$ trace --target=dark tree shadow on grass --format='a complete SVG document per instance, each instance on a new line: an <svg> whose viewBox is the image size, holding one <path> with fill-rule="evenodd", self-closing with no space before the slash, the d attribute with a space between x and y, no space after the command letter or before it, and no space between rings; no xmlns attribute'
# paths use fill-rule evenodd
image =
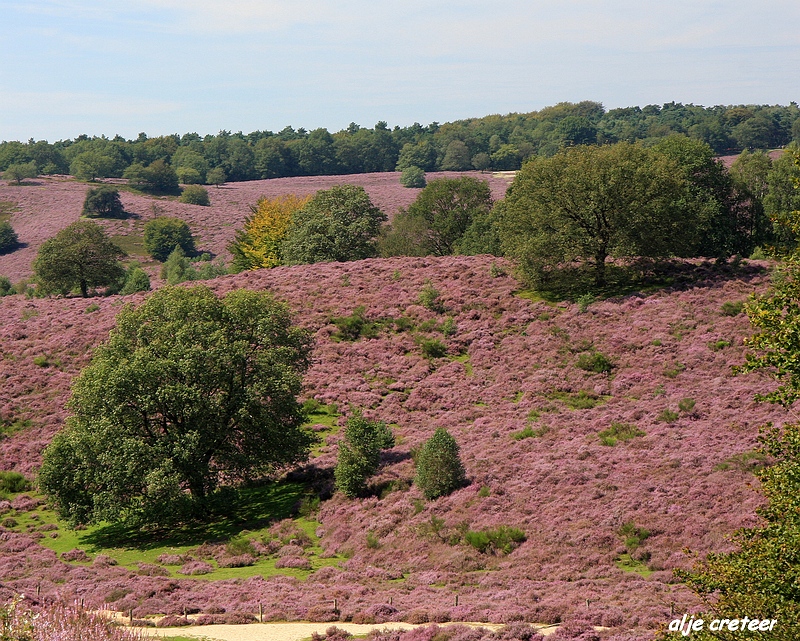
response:
<svg viewBox="0 0 800 641"><path fill-rule="evenodd" d="M575 301L589 294L598 300L620 298L633 295L648 295L658 291L677 291L701 287L714 287L727 280L749 281L769 273L770 268L762 262L740 261L716 262L712 260L658 260L639 259L631 261L618 261L606 265L606 285L598 286L594 281L594 271L591 267L580 265L563 267L552 271L534 288L528 291L548 302Z"/></svg>
<svg viewBox="0 0 800 641"><path fill-rule="evenodd" d="M121 524L102 525L80 536L82 544L95 551L109 548L122 547L146 550L164 546L200 545L204 542L227 540L237 535L243 530L261 529L276 521L294 516L301 500L306 492L306 486L296 482L271 482L223 491L210 504L210 512L204 519L173 526L143 528Z"/></svg>

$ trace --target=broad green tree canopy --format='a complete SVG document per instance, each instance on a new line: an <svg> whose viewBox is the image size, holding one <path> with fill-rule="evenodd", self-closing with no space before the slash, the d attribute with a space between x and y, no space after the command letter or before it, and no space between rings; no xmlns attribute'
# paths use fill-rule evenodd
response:
<svg viewBox="0 0 800 641"><path fill-rule="evenodd" d="M611 256L637 256L656 257L689 255L696 245L699 231L689 185L677 161L662 153L625 143L609 146L581 146L568 148L549 158L535 157L525 164L515 178L500 206L500 235L505 253L519 260L524 273L533 280L560 264L576 261L591 263L594 267L595 283L601 286L605 281L605 260Z"/></svg>
<svg viewBox="0 0 800 641"><path fill-rule="evenodd" d="M313 438L301 427L305 418L297 399L309 360L311 340L307 331L294 327L287 308L267 294L238 289L221 299L205 286L189 288L165 287L152 294L140 308L124 307L107 342L96 349L91 363L75 380L69 407L73 415L45 452L39 478L40 485L63 517L75 522L167 523L204 515L211 497L220 484L262 477L305 459Z"/></svg>
<svg viewBox="0 0 800 641"><path fill-rule="evenodd" d="M352 185L337 185L328 190L318 191L302 209L295 214L283 247L285 263L298 264L332 261L341 262L364 259L377 256L376 238L382 224L388 217L373 204L363 187Z"/></svg>
<svg viewBox="0 0 800 641"><path fill-rule="evenodd" d="M124 270L118 260L125 256L125 252L111 241L100 226L91 221L84 220L75 222L41 245L33 267L39 284L45 291L66 294L75 288L79 288L82 296L87 298L90 288L107 286L116 283L124 274Z"/></svg>

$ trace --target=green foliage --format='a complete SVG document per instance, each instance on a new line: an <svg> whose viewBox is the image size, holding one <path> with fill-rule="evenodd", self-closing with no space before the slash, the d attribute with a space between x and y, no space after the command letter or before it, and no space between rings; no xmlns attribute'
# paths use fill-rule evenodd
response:
<svg viewBox="0 0 800 641"><path fill-rule="evenodd" d="M684 398L679 401L678 406L681 411L685 413L689 413L693 411L696 405L696 401L691 398Z"/></svg>
<svg viewBox="0 0 800 641"><path fill-rule="evenodd" d="M91 287L112 285L120 280L124 272L119 260L124 256L124 252L107 238L102 228L90 221L77 221L41 245L33 265L38 283L44 292L55 292L67 294L74 288L79 288L82 296L87 297Z"/></svg>
<svg viewBox="0 0 800 641"><path fill-rule="evenodd" d="M388 218L381 210L374 206L363 187L352 185L337 185L328 190L320 190L294 216L283 247L285 262L289 264L300 264L333 261L342 262L369 258L377 255L376 241L381 225Z"/></svg>
<svg viewBox="0 0 800 641"><path fill-rule="evenodd" d="M98 178L110 176L116 174L115 160L113 156L95 149L82 152L75 156L70 165L70 173L78 179L93 182Z"/></svg>
<svg viewBox="0 0 800 641"><path fill-rule="evenodd" d="M20 473L11 471L0 471L0 493L14 494L31 490L33 485L31 483L26 477Z"/></svg>
<svg viewBox="0 0 800 641"><path fill-rule="evenodd" d="M211 261L209 255L205 254L193 259L187 258L180 247L176 246L162 266L160 277L172 285L187 281L202 280L208 280L227 273L226 269L222 263L215 263Z"/></svg>
<svg viewBox="0 0 800 641"><path fill-rule="evenodd" d="M208 191L202 186L195 184L191 184L184 188L178 200L183 203L204 206L210 206L210 201Z"/></svg>
<svg viewBox="0 0 800 641"><path fill-rule="evenodd" d="M598 433L601 443L606 446L614 446L620 441L627 441L639 437L645 436L646 433L633 424L612 422L610 427Z"/></svg>
<svg viewBox="0 0 800 641"><path fill-rule="evenodd" d="M380 464L381 451L393 447L395 443L394 436L385 423L365 419L360 410L356 410L348 421L344 433L344 438L339 445L339 452L334 474L336 488L348 497L353 498L365 492L367 479L374 475Z"/></svg>
<svg viewBox="0 0 800 641"><path fill-rule="evenodd" d="M733 469L745 472L755 472L765 467L768 463L766 454L762 451L748 451L733 455L724 461L714 466L714 471L723 471Z"/></svg>
<svg viewBox="0 0 800 641"><path fill-rule="evenodd" d="M365 314L366 308L363 306L357 306L350 316L333 317L329 320L338 328L332 335L332 339L336 341L355 341L361 338L376 338L380 330L382 324L377 321L372 321L366 318Z"/></svg>
<svg viewBox="0 0 800 641"><path fill-rule="evenodd" d="M426 222L421 218L410 216L407 211L401 209L394 217L391 224L381 228L378 243L378 249L381 257L406 256L424 256L429 253L428 244L428 238L429 230Z"/></svg>
<svg viewBox="0 0 800 641"><path fill-rule="evenodd" d="M438 313L442 313L446 310L440 299L440 293L430 280L426 280L419 294L418 299L419 304L431 311Z"/></svg>
<svg viewBox="0 0 800 641"><path fill-rule="evenodd" d="M448 348L446 344L437 339L423 339L420 340L420 347L424 356L429 359L442 358L446 356L448 352Z"/></svg>
<svg viewBox="0 0 800 641"><path fill-rule="evenodd" d="M379 537L372 531L368 531L366 537L366 547L369 549L380 549L381 545Z"/></svg>
<svg viewBox="0 0 800 641"><path fill-rule="evenodd" d="M729 553L711 554L703 561L699 561L691 571L675 571L677 575L701 598L711 618L737 618L745 614L762 619L775 619L779 622L771 634L758 633L750 635L737 632L725 637L714 634L713 638L747 639L766 638L779 641L794 641L800 634L800 601L797 593L800 546L800 425L787 423L780 429L769 425L762 429L760 453L772 460L775 464L756 470L767 505L757 510L762 519L756 527L739 530L732 538L738 549ZM713 637L705 631L691 634L693 638L710 641Z"/></svg>
<svg viewBox="0 0 800 641"><path fill-rule="evenodd" d="M486 554L508 554L518 547L522 543L526 540L526 535L522 529L501 525L495 528L489 528L477 531L469 530L464 535L465 542L480 552Z"/></svg>
<svg viewBox="0 0 800 641"><path fill-rule="evenodd" d="M164 262L176 247L180 247L185 255L194 255L196 251L193 236L187 223L181 219L169 217L157 217L147 222L144 227L144 245L147 252L155 259Z"/></svg>
<svg viewBox="0 0 800 641"><path fill-rule="evenodd" d="M523 274L531 283L540 283L562 264L591 261L596 287L606 283L606 259L610 256L647 256L692 255L701 231L697 225L696 208L689 185L676 161L665 154L626 143L619 144L597 147L569 147L550 158L534 157L517 173L498 215L500 237L506 254L518 260Z"/></svg>
<svg viewBox="0 0 800 641"><path fill-rule="evenodd" d="M444 178L431 181L419 194L417 198L402 215L423 222L426 232L423 238L425 253L441 256L457 253L460 241L475 220L488 214L492 207L492 196L487 182L470 177L462 177L451 179Z"/></svg>
<svg viewBox="0 0 800 641"><path fill-rule="evenodd" d="M180 193L178 177L172 166L162 159L158 159L146 166L140 163L134 163L125 170L123 176L128 179L130 186L141 191L162 194L175 194Z"/></svg>
<svg viewBox="0 0 800 641"><path fill-rule="evenodd" d="M38 171L34 160L27 163L17 163L9 165L3 173L3 178L9 181L15 181L19 186L25 178L34 178L38 176Z"/></svg>
<svg viewBox="0 0 800 641"><path fill-rule="evenodd" d="M267 294L238 289L220 299L204 286L189 288L166 287L154 292L140 308L125 307L106 343L96 348L90 365L74 380L69 408L73 415L45 452L38 482L62 517L74 523L101 521L164 525L207 515L220 483L265 476L305 459L313 438L301 428L306 418L296 398L302 388L302 374L308 366L311 341L307 332L293 326L287 308Z"/></svg>
<svg viewBox="0 0 800 641"><path fill-rule="evenodd" d="M576 302L579 309L579 313L586 313L590 305L594 303L596 299L592 293L587 293L577 298Z"/></svg>
<svg viewBox="0 0 800 641"><path fill-rule="evenodd" d="M618 533L623 539L624 543L630 554L636 551L646 539L650 537L650 531L644 528L639 527L632 521L628 521L619 528Z"/></svg>
<svg viewBox="0 0 800 641"><path fill-rule="evenodd" d="M581 354L576 363L577 367L586 371L596 373L610 373L615 367L614 363L606 356L599 352L594 351Z"/></svg>
<svg viewBox="0 0 800 641"><path fill-rule="evenodd" d="M459 445L446 429L438 427L432 437L423 444L416 455L416 472L415 483L421 490L426 499L431 500L447 495L464 485L466 478L465 472L459 456Z"/></svg>
<svg viewBox="0 0 800 641"><path fill-rule="evenodd" d="M19 247L19 241L18 236L11 225L8 221L2 221L0 224L0 255L8 253L13 251Z"/></svg>
<svg viewBox="0 0 800 641"><path fill-rule="evenodd" d="M722 304L721 309L721 313L725 316L737 316L743 311L744 307L744 301L727 301Z"/></svg>
<svg viewBox="0 0 800 641"><path fill-rule="evenodd" d="M8 278L4 276L0 276L0 297L11 295L17 293L15 289Z"/></svg>
<svg viewBox="0 0 800 641"><path fill-rule="evenodd" d="M424 188L427 184L424 170L415 166L411 166L404 169L401 174L400 182L404 187L411 188Z"/></svg>
<svg viewBox="0 0 800 641"><path fill-rule="evenodd" d="M119 293L123 295L127 295L144 291L149 291L151 287L149 276L139 265L134 263L130 265L126 273L124 281Z"/></svg>
<svg viewBox="0 0 800 641"><path fill-rule="evenodd" d="M92 218L98 217L109 218L122 218L125 214L124 209L121 201L118 188L107 185L102 185L96 188L89 188L85 198L81 215Z"/></svg>
<svg viewBox="0 0 800 641"><path fill-rule="evenodd" d="M206 182L207 184L216 186L218 188L222 185L227 181L226 173L222 167L214 167L208 171L206 178Z"/></svg>
<svg viewBox="0 0 800 641"><path fill-rule="evenodd" d="M671 423L677 421L679 417L679 413L669 409L670 408L666 408L657 416L657 420L664 422Z"/></svg>

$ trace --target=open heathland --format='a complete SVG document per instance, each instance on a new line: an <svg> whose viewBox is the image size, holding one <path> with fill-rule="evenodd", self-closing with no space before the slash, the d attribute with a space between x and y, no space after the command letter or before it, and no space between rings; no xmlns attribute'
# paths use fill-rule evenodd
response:
<svg viewBox="0 0 800 641"><path fill-rule="evenodd" d="M219 295L241 288L271 291L314 336L313 362L303 384L310 428L319 438L308 463L273 482L239 489L227 517L172 531L138 532L101 524L74 531L56 518L35 489L26 490L8 477L0 505L0 579L3 597L18 591L41 603L82 600L87 608L109 607L135 617L192 614L206 623L290 620L414 623L456 621L568 623L574 631L605 625L609 639L646 639L673 615L699 607L695 597L674 579L672 569L691 567L695 554L729 550L732 531L755 524L760 499L751 472L766 461L756 453L758 425L787 420L785 410L752 399L772 389L770 380L755 374L734 376L732 367L744 361L743 339L753 332L738 303L768 286L768 265L757 261L718 266L700 260L671 266L669 286L596 301L549 302L522 288L509 261L489 256L380 259L283 267L220 277L206 283ZM111 330L123 303L141 304L146 293L95 299L0 297L0 470L20 472L33 482L44 449L64 423L71 382ZM409 203L415 195L389 174L350 177L281 179L210 188L210 208L121 192L128 218L103 221L108 231L131 240L154 211L183 218L193 227L199 250L221 254L259 196L311 192L341 181L363 184L384 211ZM25 278L38 244L78 218L87 185L64 179L39 179L39 185L0 188L0 201L14 199L13 223L26 247L0 258L0 274ZM381 454L381 467L358 499L334 492L334 469L344 424L356 409L392 427L396 444ZM467 480L448 495L428 502L415 484L414 454L442 426L457 442Z"/></svg>

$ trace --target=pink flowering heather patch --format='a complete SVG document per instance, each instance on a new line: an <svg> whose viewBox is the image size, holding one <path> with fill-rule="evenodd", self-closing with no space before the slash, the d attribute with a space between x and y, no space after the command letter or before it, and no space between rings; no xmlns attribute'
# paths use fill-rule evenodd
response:
<svg viewBox="0 0 800 641"><path fill-rule="evenodd" d="M773 384L758 375L734 376L731 367L744 361L742 339L751 333L747 317L723 315L721 305L766 289L766 275L754 267L726 280L712 275L694 287L593 303L583 314L577 305L535 303L514 294L520 287L506 261L485 257L405 258L275 268L219 278L208 284L220 295L239 288L270 291L289 304L299 322L316 335L314 356L303 397L337 405L346 418L351 404L392 425L399 444L385 453L372 496L351 501L338 494L320 504L318 535L323 554L349 557L336 567L319 569L303 581L289 576L213 581L138 575L118 566L82 566L51 558L35 537L9 532L0 533L0 582L27 591L41 583L42 594L100 604L120 586L130 591L114 606L135 608L137 616L155 612L180 614L185 606L257 613L260 605L266 620L328 617L335 598L341 620L367 617L382 605L395 609L397 619L551 623L573 621L633 630L631 638L646 638L674 612L689 611L699 605L687 590L674 582L671 569L692 564L683 551L687 546L699 554L730 549L730 533L756 522L755 509L761 504L747 462L761 424L789 419L782 409L752 401ZM1 298L0 418L7 424L20 420L20 429L0 441L0 468L19 470L33 478L44 447L63 424L70 383L113 325L120 297L94 299L101 309L87 314L85 300ZM459 444L469 483L448 496L427 503L412 482L415 472L411 455L439 426L447 428ZM482 552L466 542L464 532L496 530L502 526L521 529L526 538L515 550ZM359 306L381 326L376 338L335 342L333 317L350 315ZM313 564L285 521L274 528L277 543L264 543L265 552ZM310 479L329 474L336 462L337 438L330 436L299 476ZM420 306L419 294L428 281L440 291L443 313ZM595 373L581 366L599 353L614 365L611 373ZM426 358L420 342L435 339L447 346L447 356ZM209 544L191 554L203 560L219 557L219 544ZM636 547L626 543L625 527L648 531ZM52 365L43 368L32 363L42 353ZM608 432L627 435L609 443ZM144 295L124 298L137 305Z"/></svg>

